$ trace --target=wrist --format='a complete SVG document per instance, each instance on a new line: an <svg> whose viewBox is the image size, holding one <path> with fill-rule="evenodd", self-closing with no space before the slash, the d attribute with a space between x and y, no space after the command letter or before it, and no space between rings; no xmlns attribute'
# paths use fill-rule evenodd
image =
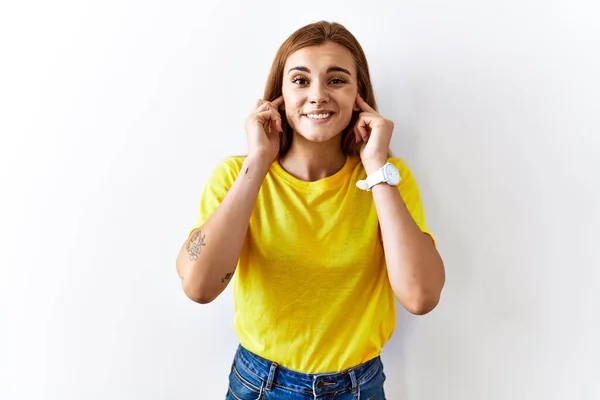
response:
<svg viewBox="0 0 600 400"><path fill-rule="evenodd" d="M367 174L367 176L375 172L386 164L387 160L388 159L373 159L369 160L363 160L362 163L364 167Z"/></svg>
<svg viewBox="0 0 600 400"><path fill-rule="evenodd" d="M244 174L247 170L252 171L254 175L258 173L262 175L267 173L272 164L273 160L269 157L263 154L254 153L256 154L249 154L244 161L242 167L241 173Z"/></svg>

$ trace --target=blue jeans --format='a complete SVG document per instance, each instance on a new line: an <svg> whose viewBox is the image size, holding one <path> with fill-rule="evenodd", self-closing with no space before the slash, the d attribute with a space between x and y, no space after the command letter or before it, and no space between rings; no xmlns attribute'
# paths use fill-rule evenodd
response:
<svg viewBox="0 0 600 400"><path fill-rule="evenodd" d="M383 385L385 380L381 359L378 357L352 368L336 373L330 373L308 374L289 370L259 356L239 346L234 359L229 377L229 385L226 400L280 400L326 400L385 400Z"/></svg>

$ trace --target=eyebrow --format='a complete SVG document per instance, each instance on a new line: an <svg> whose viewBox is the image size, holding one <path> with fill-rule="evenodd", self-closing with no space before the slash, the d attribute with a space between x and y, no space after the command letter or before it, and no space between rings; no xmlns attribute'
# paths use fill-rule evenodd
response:
<svg viewBox="0 0 600 400"><path fill-rule="evenodd" d="M347 69L337 66L332 66L328 68L326 72L328 73L333 72L342 72L347 74L351 76L351 73ZM288 72L288 74L293 71L295 70L305 72L310 74L311 70L308 68L304 66L298 66L291 68Z"/></svg>

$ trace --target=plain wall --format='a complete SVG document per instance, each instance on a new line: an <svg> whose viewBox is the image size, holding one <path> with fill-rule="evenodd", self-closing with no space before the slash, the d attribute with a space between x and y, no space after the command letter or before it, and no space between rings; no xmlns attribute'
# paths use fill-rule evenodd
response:
<svg viewBox="0 0 600 400"><path fill-rule="evenodd" d="M397 330L383 353L388 399L411 400L600 399L600 249L598 245L600 193L600 33L597 3L570 1L372 1L280 2L131 0L86 2L5 1L0 8L0 248L0 399L219 399L225 396L228 374L237 341L232 325L233 304L230 289L210 305L195 304L184 296L175 269L175 257L195 220L200 193L209 173L222 158L247 151L243 121L256 99L261 98L266 77L278 46L299 26L322 19L342 22L358 37L368 57L380 113L395 122L392 150L410 165L421 188L428 221L446 264L447 282L440 305L430 314L418 317L399 309Z"/></svg>

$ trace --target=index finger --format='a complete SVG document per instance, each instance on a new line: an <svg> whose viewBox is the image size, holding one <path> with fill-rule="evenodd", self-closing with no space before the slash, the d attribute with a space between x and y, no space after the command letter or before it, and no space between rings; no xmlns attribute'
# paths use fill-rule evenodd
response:
<svg viewBox="0 0 600 400"><path fill-rule="evenodd" d="M282 95L280 96L271 102L273 106L275 106L278 110L281 105L283 105L284 101L284 100Z"/></svg>
<svg viewBox="0 0 600 400"><path fill-rule="evenodd" d="M360 95L361 94L357 94L357 98L356 100L357 104L363 111L374 112L376 111L369 105L369 104L364 101Z"/></svg>

